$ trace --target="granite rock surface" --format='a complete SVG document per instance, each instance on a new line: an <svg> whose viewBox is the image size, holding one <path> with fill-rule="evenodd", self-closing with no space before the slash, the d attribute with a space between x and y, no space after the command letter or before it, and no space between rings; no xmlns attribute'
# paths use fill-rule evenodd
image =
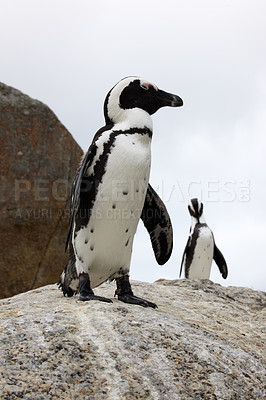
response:
<svg viewBox="0 0 266 400"><path fill-rule="evenodd" d="M178 280L172 281L160 280L151 284L132 281L133 290L135 294L157 303L158 309L154 309L125 304L114 298L115 284L104 284L95 290L96 294L112 298L113 304L97 302L80 302L77 297L65 298L55 285L50 285L0 301L1 310L0 335L1 350L0 365L0 383L2 399L32 399L45 400L56 399L125 400L146 399L167 400L206 399L233 400L265 399L265 353L265 293L246 288L221 286L208 280Z"/></svg>

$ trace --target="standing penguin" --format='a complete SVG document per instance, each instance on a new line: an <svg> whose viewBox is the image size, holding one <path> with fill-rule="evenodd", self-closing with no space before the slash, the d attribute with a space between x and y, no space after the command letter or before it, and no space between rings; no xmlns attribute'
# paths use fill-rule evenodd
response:
<svg viewBox="0 0 266 400"><path fill-rule="evenodd" d="M129 274L133 240L140 217L149 233L157 262L162 266L171 256L173 238L171 221L164 204L157 194L149 184L151 156L152 121L151 116L160 108L166 106L177 107L183 105L182 98L163 91L153 84L139 77L127 77L118 82L107 94L104 104L105 125L96 134L81 164L73 183L69 230L65 247L69 246L69 259L59 283L64 295L71 296L79 291L81 301L96 300L111 302L111 300L95 295L92 289L106 281L115 279L117 286L116 294L121 301L142 306L155 308L156 304L134 296L129 280Z"/></svg>
<svg viewBox="0 0 266 400"><path fill-rule="evenodd" d="M203 214L203 204L195 198L192 198L188 206L188 209L191 216L191 221L190 234L183 254L179 277L181 276L183 265L185 272L185 278L194 279L209 279L212 261L214 259L218 267L223 278L226 279L228 272L226 262L222 254L215 244L213 233L206 223Z"/></svg>

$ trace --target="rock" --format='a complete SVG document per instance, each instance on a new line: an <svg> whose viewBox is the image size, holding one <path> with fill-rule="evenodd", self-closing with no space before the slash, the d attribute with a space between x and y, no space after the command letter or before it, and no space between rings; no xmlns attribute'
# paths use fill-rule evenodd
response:
<svg viewBox="0 0 266 400"><path fill-rule="evenodd" d="M0 297L5 297L50 283L57 282L66 261L64 246L68 224L68 201L72 181L82 153L80 148L67 130L48 107L42 103L29 97L15 89L0 83L0 166L1 170L0 189L0 227L1 231L0 252L0 270L1 278Z"/></svg>
<svg viewBox="0 0 266 400"><path fill-rule="evenodd" d="M265 398L265 293L246 288L232 287L226 288L207 280L199 281L182 280L172 281L160 280L153 284L132 282L134 293L157 303L158 310L125 304L114 299L112 304L96 302L80 302L77 297L65 298L54 284L0 301L1 309L1 330L0 385L2 389L2 399L95 399L126 400L145 399L170 400L181 399L252 400ZM112 298L116 287L113 283L103 285L94 291L99 295Z"/></svg>

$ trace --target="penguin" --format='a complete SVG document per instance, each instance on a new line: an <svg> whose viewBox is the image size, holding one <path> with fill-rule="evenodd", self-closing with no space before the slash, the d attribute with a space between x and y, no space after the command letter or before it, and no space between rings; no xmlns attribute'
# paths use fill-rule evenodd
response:
<svg viewBox="0 0 266 400"><path fill-rule="evenodd" d="M211 230L206 223L203 213L203 204L196 198L192 198L188 206L188 209L191 216L191 224L189 237L183 254L180 270L179 278L181 277L182 269L184 266L185 274L185 278L194 279L209 279L212 261L214 259L218 267L223 278L226 279L228 274L227 264L222 254L215 243L214 236Z"/></svg>
<svg viewBox="0 0 266 400"><path fill-rule="evenodd" d="M167 262L172 252L173 242L172 224L165 205L149 183L151 160L151 143L153 128L151 115L164 106L177 107L184 105L182 99L178 96L161 90L154 84L140 77L130 76L119 81L108 93L104 102L105 125L96 133L88 150L83 159L74 179L72 187L69 228L66 241L66 248L69 247L69 256L67 264L60 278L59 285L64 295L71 296L78 293L81 301L97 300L111 303L111 299L94 295L93 289L106 281L115 280L117 288L115 294L121 302L156 308L156 303L134 296L129 279L130 265L133 241L140 218L149 233L156 260L161 265Z"/></svg>

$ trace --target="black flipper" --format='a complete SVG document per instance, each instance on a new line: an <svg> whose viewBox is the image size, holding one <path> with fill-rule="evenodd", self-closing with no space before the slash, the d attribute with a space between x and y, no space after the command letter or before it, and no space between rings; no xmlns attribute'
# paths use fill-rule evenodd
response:
<svg viewBox="0 0 266 400"><path fill-rule="evenodd" d="M214 253L213 258L216 263L223 278L226 279L228 274L228 270L226 262L223 255L214 242Z"/></svg>
<svg viewBox="0 0 266 400"><path fill-rule="evenodd" d="M180 268L179 279L181 276L183 267L185 259L186 255L187 257L187 252L189 244L191 240L191 239L190 235L189 237L186 244L183 254Z"/></svg>
<svg viewBox="0 0 266 400"><path fill-rule="evenodd" d="M69 243L72 232L73 224L74 219L79 207L79 206L83 199L86 205L85 208L88 213L88 195L90 191L93 194L96 190L92 183L86 175L86 172L91 165L94 159L95 155L97 151L96 141L101 135L104 131L112 129L110 125L106 125L106 126L100 129L95 135L93 141L84 157L79 169L74 179L72 188L70 212L69 228L66 241L65 250L66 251ZM82 182L84 185L84 190L82 190ZM83 192L86 195L81 196ZM87 215L84 217L87 218Z"/></svg>
<svg viewBox="0 0 266 400"><path fill-rule="evenodd" d="M96 152L95 146L92 144L84 157L80 167L74 179L72 189L72 196L71 200L70 213L69 228L66 241L65 250L66 252L68 245L71 236L74 218L79 205L80 197L80 193L81 185L84 174L91 164L93 159L93 155L95 155L95 150Z"/></svg>
<svg viewBox="0 0 266 400"><path fill-rule="evenodd" d="M155 257L159 265L163 265L167 262L171 255L173 246L173 233L171 221L169 215L165 206L163 202L158 195L151 186L149 183L147 190L144 206L142 211L141 218L145 226L149 233L151 240L152 246L154 251Z"/></svg>

